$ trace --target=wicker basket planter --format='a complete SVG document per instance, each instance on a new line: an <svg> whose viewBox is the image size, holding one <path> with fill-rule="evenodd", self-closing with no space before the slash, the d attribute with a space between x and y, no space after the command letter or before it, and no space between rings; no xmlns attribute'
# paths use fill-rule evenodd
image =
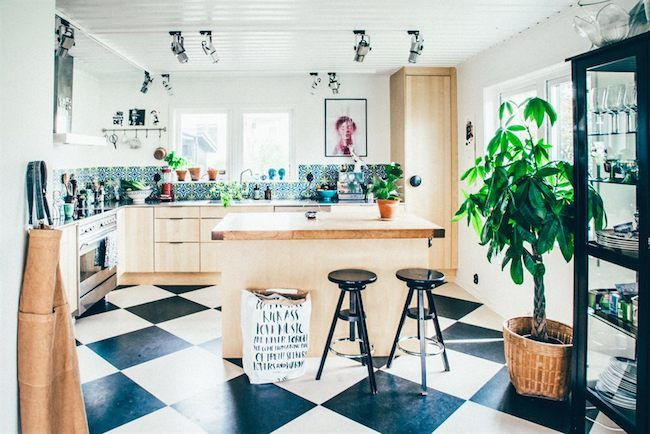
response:
<svg viewBox="0 0 650 434"><path fill-rule="evenodd" d="M560 401L566 399L570 390L570 367L572 343L572 328L556 321L548 320L548 332L550 337L562 343L557 344L538 342L527 337L531 332L532 317L515 317L504 322L503 327L505 356L508 367L510 379L518 394Z"/></svg>

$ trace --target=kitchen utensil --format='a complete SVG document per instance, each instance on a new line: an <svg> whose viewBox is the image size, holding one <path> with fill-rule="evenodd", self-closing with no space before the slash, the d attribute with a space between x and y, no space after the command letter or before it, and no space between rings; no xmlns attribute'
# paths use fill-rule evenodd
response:
<svg viewBox="0 0 650 434"><path fill-rule="evenodd" d="M137 149L141 148L142 144L139 138L137 136L128 140L128 144L131 149Z"/></svg>
<svg viewBox="0 0 650 434"><path fill-rule="evenodd" d="M116 150L117 147L117 143L119 139L119 137L114 133L112 133L108 138L109 142L113 145Z"/></svg>
<svg viewBox="0 0 650 434"><path fill-rule="evenodd" d="M166 157L167 153L166 149L163 147L157 147L154 151L154 158L157 160L162 160Z"/></svg>

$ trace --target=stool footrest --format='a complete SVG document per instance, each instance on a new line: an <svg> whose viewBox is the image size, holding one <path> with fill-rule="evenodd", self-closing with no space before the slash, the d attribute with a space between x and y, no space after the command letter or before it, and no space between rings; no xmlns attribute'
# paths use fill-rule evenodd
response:
<svg viewBox="0 0 650 434"><path fill-rule="evenodd" d="M339 311L337 315L339 319L349 322L356 322L360 321L361 317L359 312L352 314L350 314L350 310L348 309L344 309Z"/></svg>
<svg viewBox="0 0 650 434"><path fill-rule="evenodd" d="M434 350L430 352L425 352L424 356L435 356L439 355L443 353L445 349L444 345L437 340L436 338L432 337L425 337L424 339L434 346ZM403 352L410 355L416 356L420 356L422 354L418 351L414 351L406 348L401 344L404 342L414 340L419 340L418 336L406 336L399 339L397 343L398 348Z"/></svg>
<svg viewBox="0 0 650 434"><path fill-rule="evenodd" d="M407 309L407 314L406 314L409 318L417 320L419 315L418 310L415 306L411 308ZM427 308L424 308L424 319L427 320L431 320L435 318L435 316L431 310Z"/></svg>
<svg viewBox="0 0 650 434"><path fill-rule="evenodd" d="M342 357L350 359L360 359L365 357L368 355L365 353L361 353L357 354L340 352L334 348L336 343L343 342L349 342L360 343L364 341L359 338L353 340L348 337L341 337L343 338L334 339L329 347L329 350L336 355ZM374 345L370 344L370 354L374 354Z"/></svg>

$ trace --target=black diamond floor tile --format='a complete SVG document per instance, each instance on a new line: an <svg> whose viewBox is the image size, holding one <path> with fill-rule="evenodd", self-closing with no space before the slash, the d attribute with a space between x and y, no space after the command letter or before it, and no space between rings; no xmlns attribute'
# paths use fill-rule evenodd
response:
<svg viewBox="0 0 650 434"><path fill-rule="evenodd" d="M434 295L434 300L437 313L442 317L458 320L470 313L482 305L481 303L478 303L440 295Z"/></svg>
<svg viewBox="0 0 650 434"><path fill-rule="evenodd" d="M157 410L166 406L162 402L120 372L83 384L82 387L90 434L102 433Z"/></svg>
<svg viewBox="0 0 650 434"><path fill-rule="evenodd" d="M136 286L138 285L117 285L115 289L117 290Z"/></svg>
<svg viewBox="0 0 650 434"><path fill-rule="evenodd" d="M208 309L208 307L181 297L175 296L127 308L125 309L153 323L159 323Z"/></svg>
<svg viewBox="0 0 650 434"><path fill-rule="evenodd" d="M273 431L313 408L316 405L273 384L259 385L251 385L244 374L213 389L200 393L193 397L172 406L176 410L196 423L209 433L267 433Z"/></svg>
<svg viewBox="0 0 650 434"><path fill-rule="evenodd" d="M218 339L211 340L200 344L200 348L201 347L209 351L220 358L222 355L222 345L221 338L216 338Z"/></svg>
<svg viewBox="0 0 650 434"><path fill-rule="evenodd" d="M504 367L469 400L477 403L550 428L562 432L568 432L570 421L570 410L568 401L560 402L518 395L510 382L507 367Z"/></svg>
<svg viewBox="0 0 650 434"><path fill-rule="evenodd" d="M466 401L430 388L427 396L420 396L420 385L382 371L377 371L376 376L378 391L378 395L370 395L368 385L368 380L364 379L323 404L327 408L382 433L430 433L440 425Z"/></svg>
<svg viewBox="0 0 650 434"><path fill-rule="evenodd" d="M242 358L226 358L224 359L230 362L238 366L243 368L243 363Z"/></svg>
<svg viewBox="0 0 650 434"><path fill-rule="evenodd" d="M212 285L154 285L165 290L172 292L176 294L180 294L196 290L206 288Z"/></svg>
<svg viewBox="0 0 650 434"><path fill-rule="evenodd" d="M505 364L504 346L502 341L488 341L486 342L461 343L445 342L445 348L483 358L501 364Z"/></svg>
<svg viewBox="0 0 650 434"><path fill-rule="evenodd" d="M222 311L222 307L220 306L213 308L217 310L219 311Z"/></svg>
<svg viewBox="0 0 650 434"><path fill-rule="evenodd" d="M88 347L116 367L121 370L177 351L192 346L189 343L157 327L153 326L89 344Z"/></svg>
<svg viewBox="0 0 650 434"><path fill-rule="evenodd" d="M459 321L443 330L443 338L447 341L459 339L502 339L503 335L501 331L486 328L478 326L467 324Z"/></svg>
<svg viewBox="0 0 650 434"><path fill-rule="evenodd" d="M119 307L109 302L104 298L102 298L90 308L77 318L83 318L97 314L119 309Z"/></svg>

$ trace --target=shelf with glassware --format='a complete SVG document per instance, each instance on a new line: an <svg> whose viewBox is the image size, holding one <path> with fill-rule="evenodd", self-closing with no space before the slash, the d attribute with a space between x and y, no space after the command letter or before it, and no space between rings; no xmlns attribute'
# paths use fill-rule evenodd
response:
<svg viewBox="0 0 650 434"><path fill-rule="evenodd" d="M572 366L572 432L584 432L587 401L628 432L648 432L648 365L646 301L643 294L647 291L650 270L640 265L648 262L648 213L649 201L647 172L648 164L648 109L647 92L650 39L647 35L628 40L572 58L573 83L576 89L574 104L574 139L577 223L575 237L574 314L574 348ZM587 212L588 201L601 201L606 217L598 226Z"/></svg>

